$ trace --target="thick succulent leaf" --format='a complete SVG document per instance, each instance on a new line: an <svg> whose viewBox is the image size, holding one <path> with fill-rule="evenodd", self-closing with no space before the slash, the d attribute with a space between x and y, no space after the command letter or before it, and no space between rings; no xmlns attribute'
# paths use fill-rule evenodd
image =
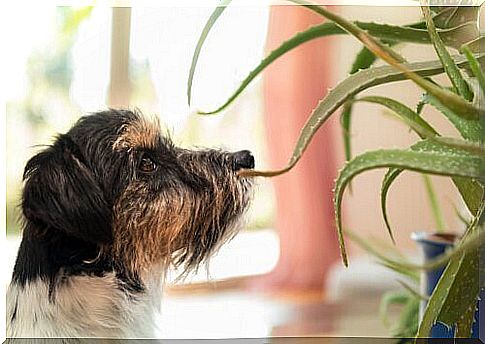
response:
<svg viewBox="0 0 485 344"><path fill-rule="evenodd" d="M314 26L297 34L283 43L266 57L252 70L233 94L221 105L216 109L208 111L199 111L200 114L214 114L226 109L262 71L278 58L302 44L315 39L331 35L342 34L349 34L333 22L329 22ZM392 26L383 24L359 22L355 22L356 26L369 31L372 35L390 40L394 37L394 40L404 39L400 36L407 38L403 41L418 43L430 43L429 36L426 30L416 29L409 27ZM358 56L353 69L359 70L371 65L375 60L375 55L367 49L362 51ZM189 86L191 86L195 65L193 61L189 78ZM449 36L452 36L448 29L443 35L444 39ZM200 48L198 44L197 55L193 54L195 58L200 52Z"/></svg>
<svg viewBox="0 0 485 344"><path fill-rule="evenodd" d="M478 61L473 54L468 46L464 46L462 50L464 54L467 58L469 62L470 66L470 68L473 74L477 79L481 90L484 95L485 93L485 75Z"/></svg>
<svg viewBox="0 0 485 344"><path fill-rule="evenodd" d="M353 23L360 28L367 31L371 36L392 42L406 43L427 44L431 43L427 30L415 28L408 26L399 26L369 22L361 22L357 21ZM477 38L478 34L476 23L465 23L452 28L441 30L437 30L437 33L443 41L445 45L458 49L462 46L462 41L467 42ZM458 42L457 37L461 37Z"/></svg>
<svg viewBox="0 0 485 344"><path fill-rule="evenodd" d="M214 110L208 111L199 111L199 114L214 114L223 110L235 100L238 96L250 83L255 78L268 66L274 61L289 51L304 43L312 40L316 38L322 37L339 33L346 33L333 23L325 23L320 25L314 26L304 31L297 33L296 35L284 42L261 61L258 66L251 71L238 88L226 101L226 102Z"/></svg>
<svg viewBox="0 0 485 344"><path fill-rule="evenodd" d="M463 200L471 214L475 215L479 209L479 205L483 198L484 194L484 189L482 185L478 181L467 178L457 177L452 177L453 181L455 185L459 190Z"/></svg>
<svg viewBox="0 0 485 344"><path fill-rule="evenodd" d="M458 338L470 338L474 321L474 317L476 309L476 305L472 304L465 312L461 317L457 323L455 337Z"/></svg>
<svg viewBox="0 0 485 344"><path fill-rule="evenodd" d="M431 15L429 7L423 5L422 9L426 22L430 38L437 54L442 62L445 70L457 93L464 97L467 101L471 101L473 98L473 94L468 84L467 84L460 71L452 59L436 29ZM472 25L476 29L474 33L476 35L469 40L474 39L478 36L477 25Z"/></svg>
<svg viewBox="0 0 485 344"><path fill-rule="evenodd" d="M395 305L403 305L407 303L410 297L409 293L405 291L389 291L384 294L380 300L379 309L379 316L386 327L388 327L390 324L388 313L390 306Z"/></svg>
<svg viewBox="0 0 485 344"><path fill-rule="evenodd" d="M405 73L390 66L382 66L364 70L350 76L341 82L322 99L314 110L304 126L301 132L292 155L286 167L279 170L269 171L243 170L239 175L250 176L275 176L286 172L292 169L299 160L316 132L337 109L344 103L360 92L377 85L399 81L407 79ZM434 61L403 64L407 70L413 71L413 73L426 77L443 73L443 68L439 60ZM459 67L463 67L468 64L465 57L458 56L454 58ZM485 58L485 55L480 55L479 60Z"/></svg>
<svg viewBox="0 0 485 344"><path fill-rule="evenodd" d="M431 95L427 94L423 97L423 101L431 105L441 112L454 126L458 131L463 138L467 140L475 142L479 142L481 133L481 126L479 121L466 119L462 118L453 111L443 105L438 99Z"/></svg>
<svg viewBox="0 0 485 344"><path fill-rule="evenodd" d="M462 117L472 119L477 119L481 116L485 116L485 110L477 108L467 101L456 94L441 87L411 71L404 66L405 59L392 49L370 35L364 30L358 27L353 23L340 16L335 13L329 11L322 7L314 5L306 0L289 0L310 8L330 20L334 22L352 35L371 51L376 55L386 62L404 73L406 77L437 98L447 107Z"/></svg>
<svg viewBox="0 0 485 344"><path fill-rule="evenodd" d="M401 312L400 316L396 325L392 332L393 337L400 338L399 343L403 343L407 342L416 335L418 327L419 321L419 313L420 299L413 297L411 297Z"/></svg>
<svg viewBox="0 0 485 344"><path fill-rule="evenodd" d="M479 247L472 249L470 248L458 255L454 255L450 260L435 288L429 300L419 327L417 337L427 337L433 325L438 321L450 326L458 324L464 329L470 328L473 318L468 317L468 319L462 317L470 308L476 305L480 289L478 272L479 260ZM460 245L469 237L475 236L483 230L478 224L481 215L485 205L483 201L478 212L464 236Z"/></svg>
<svg viewBox="0 0 485 344"><path fill-rule="evenodd" d="M378 104L383 106L387 108L397 115L399 119L400 119L404 122L422 138L426 138L431 137L438 135L435 129L431 127L428 123L415 112L405 105L393 99L385 97L379 96L367 96L354 100L357 102L366 102Z"/></svg>
<svg viewBox="0 0 485 344"><path fill-rule="evenodd" d="M387 209L387 196L391 185L396 179L404 170L399 168L390 168L386 173L383 179L381 187L381 197L380 195L381 203L381 209L383 216L384 221L389 234L394 243L394 238L391 226L389 220Z"/></svg>
<svg viewBox="0 0 485 344"><path fill-rule="evenodd" d="M195 71L198 61L201 50L204 43L209 33L217 20L232 0L221 0L220 4L215 8L205 25L198 40L193 56L188 78L187 87L187 93L188 103L190 106L191 100L191 96L193 79Z"/></svg>
<svg viewBox="0 0 485 344"><path fill-rule="evenodd" d="M431 210L435 223L437 232L445 232L445 224L440 205L439 204L433 184L429 176L427 175L422 175Z"/></svg>
<svg viewBox="0 0 485 344"><path fill-rule="evenodd" d="M477 119L481 116L485 116L485 110L477 108L467 101L456 94L441 87L408 69L404 64L404 59L392 49L384 45L366 32L350 22L334 13L330 12L323 8L313 5L323 16L335 22L361 42L371 51L387 63L399 70L409 79L441 101L446 107L454 111L463 118L473 119ZM302 4L308 3L306 0L290 0Z"/></svg>
<svg viewBox="0 0 485 344"><path fill-rule="evenodd" d="M344 148L345 160L348 161L352 158L352 151L351 128L351 121L352 115L353 105L352 101L347 101L344 105L342 111L340 119L342 129L343 139Z"/></svg>
<svg viewBox="0 0 485 344"><path fill-rule="evenodd" d="M346 161L350 160L352 156L351 129L351 121L352 117L353 105L350 100L344 104L341 115L341 123L343 134L344 152ZM351 75L357 73L358 71L370 68L377 59L377 58L370 50L365 47L363 47L356 56L349 73ZM385 41L383 42L392 46L394 43ZM420 23L412 25L420 25Z"/></svg>
<svg viewBox="0 0 485 344"><path fill-rule="evenodd" d="M346 229L345 234L347 236L360 247L370 254L378 259L378 263L418 283L419 279L418 269L415 264L411 264L406 258L401 256L395 257L396 253L395 247L392 253L393 253L393 257L389 254L384 254L383 251L376 248L376 245L372 245L369 241L368 238L364 239L358 235L354 232L347 230Z"/></svg>
<svg viewBox="0 0 485 344"><path fill-rule="evenodd" d="M471 214L474 215L477 213L480 202L483 196L483 188L480 183L469 178L457 177L452 177L453 182L457 188ZM381 196L380 194L381 209L386 227L393 241L394 241L394 237L387 210L387 198L391 185L404 170L399 168L390 168L386 173L383 179L381 187Z"/></svg>
<svg viewBox="0 0 485 344"><path fill-rule="evenodd" d="M343 194L348 183L357 175L368 170L386 167L391 167L438 175L478 178L480 175L481 156L465 151L450 147L445 146L429 140L424 140L414 145L412 150L380 150L368 152L358 156L346 164L340 173L336 183L334 195L334 202L339 242L344 264L347 264L347 258L342 228L341 207Z"/></svg>

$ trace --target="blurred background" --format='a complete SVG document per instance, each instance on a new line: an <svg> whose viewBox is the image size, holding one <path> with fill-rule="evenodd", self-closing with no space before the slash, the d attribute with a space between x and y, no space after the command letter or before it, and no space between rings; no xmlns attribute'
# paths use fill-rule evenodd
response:
<svg viewBox="0 0 485 344"><path fill-rule="evenodd" d="M303 94L293 102L304 102L308 110L297 114L303 121L327 89L346 77L359 46L352 38L343 36L321 39L311 48L324 52L325 63L313 70L313 60L307 60L308 69L286 71L284 58L269 69L268 76L258 77L224 114L204 117L193 114L196 109L209 110L221 105L272 47L321 19L303 14L304 10L288 5L276 19L274 9L267 6L244 6L242 1L235 0L222 16L207 39L194 77L192 108L187 105L186 84L193 51L203 26L218 1L205 1L203 6L137 6L121 8L33 6L29 11L19 7L10 8L6 25L12 33L8 38L6 106L7 172L7 250L9 270L13 264L20 234L19 199L25 162L57 133L66 131L81 115L110 107L135 107L148 114L157 114L178 145L220 147L230 150L251 149L258 168L281 167L291 152L278 147L278 137L292 147L301 124L289 124L288 131L272 124L278 120L278 114L268 115L291 89L278 89L282 82L290 85L298 73L324 75L317 94L305 90L305 83L293 85ZM348 270L342 267L338 258L332 216L324 215L326 237L317 240L297 225L299 217L321 218L319 210L331 205L332 194L315 188L314 200L299 199L289 191L281 193L272 180L259 179L245 229L213 258L207 268L166 289L160 321L160 335L165 338L203 338L324 335L329 336L384 336L389 335L378 316L379 300L383 292L400 287L394 275L374 262L361 248L350 242L351 261ZM408 236L415 230L433 230L434 225L421 177L406 172L392 188L389 198L389 212L399 248L416 256L417 250ZM380 211L379 192L383 171L367 172L355 180L352 192L345 197L344 224L364 237L389 242ZM354 154L380 147L406 147L415 139L405 126L375 106L359 104L356 109L352 133ZM399 7L335 6L331 9L351 19L406 24L420 20L419 7ZM323 159L331 158L322 169L322 176L331 181L344 161L340 127L337 116L320 135L326 143ZM449 180L433 177L447 227L461 229L454 213L462 206ZM412 106L422 94L407 82L368 91L386 95L398 95ZM413 45L398 47L409 59L426 60L434 57L432 48ZM317 205L309 216L281 210L281 196L286 200L286 207ZM319 256L300 259L308 249L289 245L293 241L303 243ZM296 188L313 190L311 178L302 177ZM295 20L296 25L281 25L285 15ZM429 115L430 123L454 133ZM305 64L305 54L288 56ZM295 230L282 229L281 223L291 223ZM312 153L311 160L318 161L318 149ZM289 177L281 183L291 190ZM271 77L283 73L282 80ZM3 282L8 283L10 271Z"/></svg>

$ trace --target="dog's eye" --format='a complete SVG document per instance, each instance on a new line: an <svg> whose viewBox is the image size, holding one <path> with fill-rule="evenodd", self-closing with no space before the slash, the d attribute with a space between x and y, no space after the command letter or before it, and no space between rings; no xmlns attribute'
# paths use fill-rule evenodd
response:
<svg viewBox="0 0 485 344"><path fill-rule="evenodd" d="M141 172L148 173L156 171L157 165L151 158L147 156L143 156L143 157L140 162L139 167L139 169Z"/></svg>

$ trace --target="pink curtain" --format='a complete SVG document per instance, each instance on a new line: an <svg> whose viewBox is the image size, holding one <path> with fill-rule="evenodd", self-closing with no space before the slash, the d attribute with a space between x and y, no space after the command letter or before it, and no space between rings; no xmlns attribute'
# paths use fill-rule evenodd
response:
<svg viewBox="0 0 485 344"><path fill-rule="evenodd" d="M333 135L335 121L322 127L315 137L298 165L290 172L273 180L276 193L277 207L276 227L280 240L280 259L277 266L273 272L261 278L254 283L255 288L266 290L322 290L325 278L330 266L338 260L339 255L335 229L332 196L333 183L336 176L336 165L334 159L335 145ZM290 157L301 129L311 112L333 83L331 77L332 64L331 41L327 38L312 41L292 51L268 68L264 76L264 88L266 131L271 167L279 168L285 165ZM296 33L323 21L321 17L306 9L295 6L272 6L270 13L270 19L267 43L267 53Z"/></svg>

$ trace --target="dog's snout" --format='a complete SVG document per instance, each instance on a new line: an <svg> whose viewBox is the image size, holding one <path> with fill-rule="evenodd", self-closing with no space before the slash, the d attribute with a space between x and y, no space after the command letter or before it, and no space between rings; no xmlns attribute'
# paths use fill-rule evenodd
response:
<svg viewBox="0 0 485 344"><path fill-rule="evenodd" d="M250 151L246 150L244 150L233 153L234 168L236 171L244 168L245 169L251 169L255 167L255 161L253 156Z"/></svg>

